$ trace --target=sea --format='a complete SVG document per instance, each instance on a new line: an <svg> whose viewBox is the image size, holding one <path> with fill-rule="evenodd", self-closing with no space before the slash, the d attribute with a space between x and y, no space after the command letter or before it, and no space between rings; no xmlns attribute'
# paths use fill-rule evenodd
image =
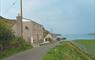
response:
<svg viewBox="0 0 95 60"><path fill-rule="evenodd" d="M95 35L85 34L67 34L63 36L67 39L65 40L77 40L81 39L90 40L95 40Z"/></svg>

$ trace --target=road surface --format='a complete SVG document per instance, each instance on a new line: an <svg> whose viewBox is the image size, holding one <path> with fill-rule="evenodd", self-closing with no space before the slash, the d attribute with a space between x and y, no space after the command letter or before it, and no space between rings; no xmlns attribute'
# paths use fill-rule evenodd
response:
<svg viewBox="0 0 95 60"><path fill-rule="evenodd" d="M43 56L48 52L48 50L54 47L60 43L58 42L55 43L46 45L44 45L39 47L33 48L27 51L19 53L10 57L3 59L6 60L42 60Z"/></svg>

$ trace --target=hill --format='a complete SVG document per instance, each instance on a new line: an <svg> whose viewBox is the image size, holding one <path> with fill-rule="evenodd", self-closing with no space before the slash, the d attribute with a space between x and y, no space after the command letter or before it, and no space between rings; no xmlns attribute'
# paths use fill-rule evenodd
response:
<svg viewBox="0 0 95 60"><path fill-rule="evenodd" d="M2 21L6 23L11 26L13 26L15 24L16 20L14 19L8 19L1 16L0 17L0 23Z"/></svg>
<svg viewBox="0 0 95 60"><path fill-rule="evenodd" d="M94 31L93 33L89 33L89 35L95 35Z"/></svg>

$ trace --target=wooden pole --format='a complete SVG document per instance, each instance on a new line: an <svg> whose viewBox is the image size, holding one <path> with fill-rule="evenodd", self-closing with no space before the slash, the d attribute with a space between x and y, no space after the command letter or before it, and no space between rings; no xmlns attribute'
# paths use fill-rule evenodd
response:
<svg viewBox="0 0 95 60"><path fill-rule="evenodd" d="M22 0L20 0L20 8L21 20L21 37L23 37L23 22L22 21L23 17L22 8Z"/></svg>

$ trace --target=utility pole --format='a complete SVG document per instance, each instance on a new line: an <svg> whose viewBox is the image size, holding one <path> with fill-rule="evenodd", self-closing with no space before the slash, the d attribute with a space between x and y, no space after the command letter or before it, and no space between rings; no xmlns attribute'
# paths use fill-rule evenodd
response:
<svg viewBox="0 0 95 60"><path fill-rule="evenodd" d="M21 37L23 37L23 22L22 21L23 17L22 6L22 0L20 0L20 8L21 20Z"/></svg>

